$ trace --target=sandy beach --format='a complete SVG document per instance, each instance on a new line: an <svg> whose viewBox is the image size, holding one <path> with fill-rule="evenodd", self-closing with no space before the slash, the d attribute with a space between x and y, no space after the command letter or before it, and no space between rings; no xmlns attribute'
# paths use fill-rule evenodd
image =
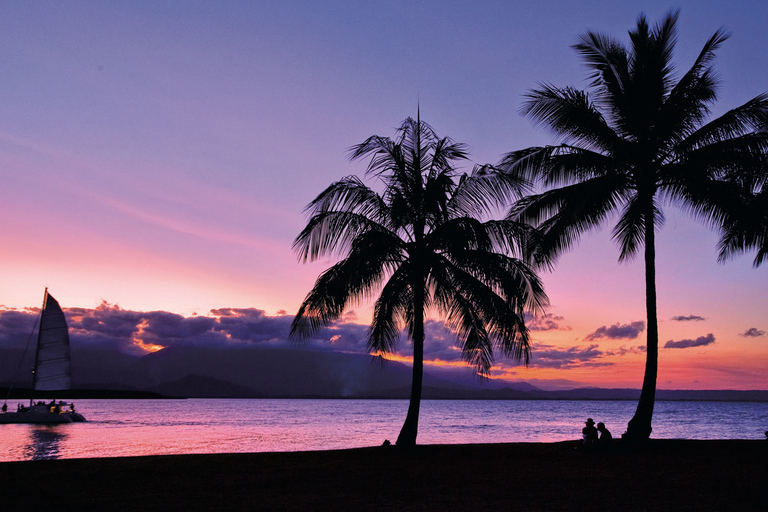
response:
<svg viewBox="0 0 768 512"><path fill-rule="evenodd" d="M589 452L575 449L575 442L465 445L424 445L412 450L384 447L308 452L193 455L34 461L0 463L4 510L37 510L43 500L63 501L81 510L467 510L586 510L595 511L768 510L768 441L710 441L654 440L640 450L627 451L618 439L610 452Z"/></svg>

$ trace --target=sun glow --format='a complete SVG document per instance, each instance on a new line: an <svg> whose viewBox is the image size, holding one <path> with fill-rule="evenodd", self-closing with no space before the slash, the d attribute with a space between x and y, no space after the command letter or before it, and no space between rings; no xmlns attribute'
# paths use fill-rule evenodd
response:
<svg viewBox="0 0 768 512"><path fill-rule="evenodd" d="M164 346L151 343L147 343L142 339L145 329L149 326L149 322L147 319L143 319L137 326L137 329L133 335L132 339L133 345L138 347L147 352L156 352L165 348Z"/></svg>

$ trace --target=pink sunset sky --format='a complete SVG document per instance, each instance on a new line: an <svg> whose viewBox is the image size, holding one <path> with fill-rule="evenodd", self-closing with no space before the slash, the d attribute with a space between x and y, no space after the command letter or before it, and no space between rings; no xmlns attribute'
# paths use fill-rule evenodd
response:
<svg viewBox="0 0 768 512"><path fill-rule="evenodd" d="M0 302L6 310L39 307L46 285L64 307L94 309L105 301L127 311L165 311L186 317L211 315L218 308L256 308L275 318L293 314L318 275L331 261L299 265L290 245L305 223L304 206L335 179L365 171L364 162L349 163L346 149L373 134L393 137L395 128L418 109L439 134L470 145L474 163L495 163L509 150L561 142L517 114L524 93L542 82L586 88L586 72L570 45L587 29L624 38L643 11L653 24L672 8L681 7L676 64L686 70L710 35L723 26L732 33L715 60L721 83L715 116L768 90L767 32L768 4L760 1L708 2L519 1L263 2L182 1L154 2L15 2L0 7L0 240ZM751 253L718 265L715 232L691 219L684 211L668 205L657 247L659 325L661 344L659 388L672 389L768 389L768 265L753 269ZM609 226L586 237L543 278L552 304L549 317L533 323L534 355L539 362L527 370L502 359L494 376L516 381L610 387L640 387L644 362L645 318L642 260L619 265ZM362 324L369 316L368 304L360 304L353 317ZM454 364L459 357L440 357L441 364Z"/></svg>

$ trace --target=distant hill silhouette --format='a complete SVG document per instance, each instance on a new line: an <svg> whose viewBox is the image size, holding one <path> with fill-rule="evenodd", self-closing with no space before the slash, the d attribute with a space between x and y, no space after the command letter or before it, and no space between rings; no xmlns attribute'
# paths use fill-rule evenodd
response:
<svg viewBox="0 0 768 512"><path fill-rule="evenodd" d="M93 350L81 346L73 349L73 380L79 396L108 397L149 397L161 395L173 397L226 398L408 398L410 391L411 368L393 360L378 364L367 354L253 346L221 348L186 346L172 347L142 356L133 356L103 349ZM585 388L557 391L546 391L527 383L510 383L505 381L480 379L467 368L426 366L423 395L424 399L515 399L638 400L639 389L613 389ZM768 401L768 391L691 390L659 390L656 397L660 400ZM0 386L7 386L21 356L21 350L0 349ZM13 383L15 388L28 388L30 384L21 375Z"/></svg>

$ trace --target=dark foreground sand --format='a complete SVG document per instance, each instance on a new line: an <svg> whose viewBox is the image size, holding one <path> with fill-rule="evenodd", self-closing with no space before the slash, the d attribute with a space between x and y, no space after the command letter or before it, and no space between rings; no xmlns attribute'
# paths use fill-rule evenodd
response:
<svg viewBox="0 0 768 512"><path fill-rule="evenodd" d="M576 451L572 442L545 444L429 445L410 450L384 447L318 452L195 455L37 461L0 463L0 510L48 510L57 502L66 510L433 510L696 511L709 510L768 511L768 441L698 441L654 440L640 450L626 451L618 440L610 452Z"/></svg>

